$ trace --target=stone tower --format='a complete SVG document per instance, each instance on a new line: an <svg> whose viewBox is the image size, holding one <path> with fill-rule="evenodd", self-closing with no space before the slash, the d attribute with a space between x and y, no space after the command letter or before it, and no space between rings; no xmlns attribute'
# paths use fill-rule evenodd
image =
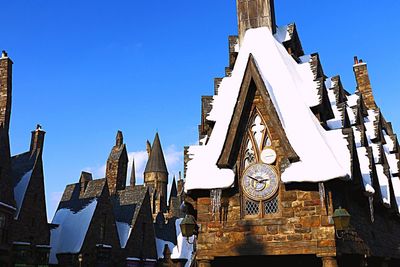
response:
<svg viewBox="0 0 400 267"><path fill-rule="evenodd" d="M160 212L164 213L167 212L167 195L168 173L163 152L162 149L158 133L156 133L153 143L150 150L149 157L144 173L144 181L145 185L149 187L150 194L152 202L151 205L153 214L156 214Z"/></svg>
<svg viewBox="0 0 400 267"><path fill-rule="evenodd" d="M126 146L123 142L123 136L121 131L117 131L116 143L113 147L107 161L106 172L106 177L110 193L110 195L114 195L117 190L123 190L126 186L128 157L127 153Z"/></svg>
<svg viewBox="0 0 400 267"><path fill-rule="evenodd" d="M240 42L243 40L246 30L253 28L264 27L268 27L274 34L276 31L276 25L274 5L274 0L236 0L237 4L238 19L239 37Z"/></svg>

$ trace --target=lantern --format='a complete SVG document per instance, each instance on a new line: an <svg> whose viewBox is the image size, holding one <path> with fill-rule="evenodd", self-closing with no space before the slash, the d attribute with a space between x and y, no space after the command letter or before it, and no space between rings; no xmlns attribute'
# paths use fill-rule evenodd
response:
<svg viewBox="0 0 400 267"><path fill-rule="evenodd" d="M180 226L183 237L189 238L195 234L196 227L197 225L194 216L190 215L186 215L184 219L181 221Z"/></svg>
<svg viewBox="0 0 400 267"><path fill-rule="evenodd" d="M350 220L350 215L347 211L347 210L340 207L334 211L332 218L334 222L335 227L337 231L347 230L349 228Z"/></svg>

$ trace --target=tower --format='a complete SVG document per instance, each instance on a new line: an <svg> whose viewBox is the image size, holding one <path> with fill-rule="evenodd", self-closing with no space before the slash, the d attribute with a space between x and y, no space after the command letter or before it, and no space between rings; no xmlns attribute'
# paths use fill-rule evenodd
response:
<svg viewBox="0 0 400 267"><path fill-rule="evenodd" d="M239 37L240 42L243 40L246 30L253 28L264 27L268 27L272 33L276 33L276 25L274 5L274 0L236 0L237 2Z"/></svg>
<svg viewBox="0 0 400 267"><path fill-rule="evenodd" d="M123 136L121 131L117 131L116 142L111 151L107 161L106 172L106 177L110 193L110 195L114 195L117 190L121 190L125 189L126 185L127 174L128 154L127 156L126 146L123 142Z"/></svg>
<svg viewBox="0 0 400 267"><path fill-rule="evenodd" d="M162 149L158 133L156 133L153 143L150 149L149 157L144 173L144 181L145 185L149 187L150 194L152 202L151 205L153 214L157 214L159 212L165 213L167 210L167 195L168 173L163 152Z"/></svg>

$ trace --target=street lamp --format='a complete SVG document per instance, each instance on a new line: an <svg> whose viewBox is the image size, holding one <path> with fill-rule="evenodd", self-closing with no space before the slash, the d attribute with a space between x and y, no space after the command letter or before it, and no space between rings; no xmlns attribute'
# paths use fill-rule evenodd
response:
<svg viewBox="0 0 400 267"><path fill-rule="evenodd" d="M346 209L339 207L339 208L335 210L332 216L332 218L334 222L336 235L339 239L343 238L343 233L347 230L348 230L350 224L350 220L351 216ZM343 232L342 233L342 235L339 235L339 231Z"/></svg>
<svg viewBox="0 0 400 267"><path fill-rule="evenodd" d="M190 243L189 241L189 237L190 237L197 234L198 227L195 219L194 216L187 214L186 214L185 218L181 221L180 226L183 237L186 237L188 242Z"/></svg>

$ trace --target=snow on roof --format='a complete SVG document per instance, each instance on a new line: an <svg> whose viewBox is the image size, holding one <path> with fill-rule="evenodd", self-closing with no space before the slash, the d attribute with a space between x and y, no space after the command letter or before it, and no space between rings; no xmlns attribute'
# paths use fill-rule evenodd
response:
<svg viewBox="0 0 400 267"><path fill-rule="evenodd" d="M24 174L20 180L16 185L14 188L14 195L17 206L17 211L15 217L16 218L18 218L22 205L25 195L26 191L28 187L33 170L30 170Z"/></svg>
<svg viewBox="0 0 400 267"><path fill-rule="evenodd" d="M121 248L125 248L128 240L130 236L132 230L132 226L130 224L123 222L116 221L116 224L120 242Z"/></svg>
<svg viewBox="0 0 400 267"><path fill-rule="evenodd" d="M52 222L52 224L58 224L59 226L51 230L51 234L50 243L51 247L50 256L50 264L56 264L58 263L56 255L60 253L79 253L81 249L92 218L97 205L97 199L92 199L86 207L77 212L74 212L66 208L57 210Z"/></svg>
<svg viewBox="0 0 400 267"><path fill-rule="evenodd" d="M281 180L286 183L307 181L312 182L320 182L338 178L349 177L350 161L350 155L347 147L347 143L341 131L333 131L329 132L322 128L319 122L309 108L309 102L303 92L315 88L314 78L309 75L305 75L305 67L295 62L282 45L272 35L269 29L265 28L251 29L247 31L231 76L223 79L219 88L219 94L214 97L213 107L207 119L216 122L208 143L204 146L191 146L188 151L191 159L188 163L185 190L200 189L225 188L231 187L234 182L234 172L230 169L219 169L216 164L222 150L248 61L250 54L252 54L260 72L289 141L296 153L300 157L300 161L291 164L282 174ZM340 157L334 153L339 151Z"/></svg>
<svg viewBox="0 0 400 267"><path fill-rule="evenodd" d="M383 166L380 164L376 164L375 167L376 165L377 174L381 191L383 203L387 206L390 207L390 197L389 178L385 175Z"/></svg>
<svg viewBox="0 0 400 267"><path fill-rule="evenodd" d="M283 25L285 26L280 26L276 28L276 32L274 36L275 36L276 40L281 43L286 42L284 41L289 41L291 38L290 34L288 30L289 25Z"/></svg>
<svg viewBox="0 0 400 267"><path fill-rule="evenodd" d="M190 237L188 242L187 238L183 237L182 232L181 234L180 224L183 219L182 218L175 220L175 225L177 236L177 245L175 245L171 242L156 238L156 243L158 258L160 259L164 257L163 252L166 244L171 252L171 259L186 259L188 260L185 265L185 267L189 267L191 265L194 248L192 244L194 240L194 236Z"/></svg>

